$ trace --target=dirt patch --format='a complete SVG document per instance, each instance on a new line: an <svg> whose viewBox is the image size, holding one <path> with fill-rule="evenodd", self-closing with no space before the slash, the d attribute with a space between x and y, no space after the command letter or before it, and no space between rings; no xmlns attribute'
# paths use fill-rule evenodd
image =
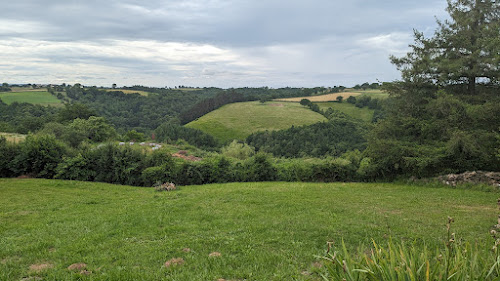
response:
<svg viewBox="0 0 500 281"><path fill-rule="evenodd" d="M209 257L220 257L221 255L221 253L219 252L213 252L209 254Z"/></svg>
<svg viewBox="0 0 500 281"><path fill-rule="evenodd" d="M80 270L80 275L88 275L92 274L92 272L87 270L82 270L81 272Z"/></svg>
<svg viewBox="0 0 500 281"><path fill-rule="evenodd" d="M181 150L176 153L172 154L172 157L180 158L186 160L190 161L197 162L202 160L202 158L196 157L191 155L187 155L187 152Z"/></svg>
<svg viewBox="0 0 500 281"><path fill-rule="evenodd" d="M271 104L268 106L277 107L285 107L283 106L285 105L281 104L273 103L275 104Z"/></svg>
<svg viewBox="0 0 500 281"><path fill-rule="evenodd" d="M454 186L461 184L467 183L474 184L486 184L498 187L500 187L500 172L492 172L476 171L471 172L465 172L461 174L451 174L445 175L438 177L438 180L442 182L447 185Z"/></svg>
<svg viewBox="0 0 500 281"><path fill-rule="evenodd" d="M164 266L168 268L174 266L179 266L184 264L185 262L186 261L182 258L173 258L165 262Z"/></svg>
<svg viewBox="0 0 500 281"><path fill-rule="evenodd" d="M185 248L181 251L188 253L192 251L191 250L190 248Z"/></svg>
<svg viewBox="0 0 500 281"><path fill-rule="evenodd" d="M82 270L86 268L88 266L84 263L73 263L75 264L71 264L67 269L71 271L78 270Z"/></svg>
<svg viewBox="0 0 500 281"><path fill-rule="evenodd" d="M30 271L39 272L43 271L47 269L53 268L54 266L53 264L49 263L42 263L38 264L34 264L30 265L29 269Z"/></svg>

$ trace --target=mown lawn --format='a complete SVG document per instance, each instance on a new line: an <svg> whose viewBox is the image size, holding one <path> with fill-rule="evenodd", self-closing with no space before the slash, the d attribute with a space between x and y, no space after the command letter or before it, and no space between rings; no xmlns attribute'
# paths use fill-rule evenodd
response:
<svg viewBox="0 0 500 281"><path fill-rule="evenodd" d="M277 130L290 128L292 126L308 125L327 120L323 116L297 103L283 102L274 101L265 103L255 102L246 102L229 104L207 114L194 121L187 124L187 127L198 129L210 134L224 142L236 139L243 140L252 133L267 130Z"/></svg>
<svg viewBox="0 0 500 281"><path fill-rule="evenodd" d="M0 98L3 102L7 104L11 104L14 102L22 103L24 102L33 104L48 105L57 106L62 104L61 100L57 99L58 98L44 90L36 91L12 92L8 92L0 93Z"/></svg>
<svg viewBox="0 0 500 281"><path fill-rule="evenodd" d="M345 241L351 249L360 244L369 245L371 239L382 243L391 237L396 241L405 240L439 246L444 241L447 215L454 217L456 222L453 231L457 233L457 238L489 245L489 228L497 221L496 201L498 194L477 191L420 187L395 184L323 183L237 183L182 187L177 191L162 193L146 188L82 182L28 179L0 179L0 280L38 280L33 277L40 277L46 280L320 280L319 274L303 275L304 271L319 272L323 269L313 269L313 265L326 251L326 241ZM85 263L88 275L81 275L80 270L70 271L66 268L75 263ZM184 264L167 268L164 263L173 258L183 258ZM217 251L221 256L208 256ZM44 268L38 270L33 265Z"/></svg>

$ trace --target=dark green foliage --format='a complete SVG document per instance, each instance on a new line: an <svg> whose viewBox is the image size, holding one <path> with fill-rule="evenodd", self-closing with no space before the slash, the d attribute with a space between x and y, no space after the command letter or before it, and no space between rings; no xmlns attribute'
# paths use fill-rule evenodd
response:
<svg viewBox="0 0 500 281"><path fill-rule="evenodd" d="M300 104L304 106L308 106L311 105L311 101L308 99L302 99L300 102Z"/></svg>
<svg viewBox="0 0 500 281"><path fill-rule="evenodd" d="M62 109L58 111L58 121L62 123L69 122L70 122L78 118L81 119L87 119L91 116L95 116L97 114L86 105L79 103L74 103L72 104L66 103Z"/></svg>
<svg viewBox="0 0 500 281"><path fill-rule="evenodd" d="M356 103L356 97L352 96L350 96L345 100L349 103L354 104Z"/></svg>
<svg viewBox="0 0 500 281"><path fill-rule="evenodd" d="M101 142L106 141L112 139L116 137L116 132L112 126L108 124L106 120L102 117L91 116L87 119L82 119L78 118L74 120L69 124L69 128L75 131L79 134L84 135L89 141L94 142Z"/></svg>
<svg viewBox="0 0 500 281"><path fill-rule="evenodd" d="M9 105L6 104L0 101L0 122L2 122L4 128L8 129L11 132L26 134L29 132L35 132L43 127L45 123L55 121L56 117L57 108L25 103L19 103L15 102Z"/></svg>
<svg viewBox="0 0 500 281"><path fill-rule="evenodd" d="M2 85L0 87L0 92L10 92L11 90L11 88L10 88L8 83L2 83Z"/></svg>
<svg viewBox="0 0 500 281"><path fill-rule="evenodd" d="M12 177L17 175L12 169L12 164L18 152L17 147L13 144L9 143L3 136L0 136L0 177Z"/></svg>
<svg viewBox="0 0 500 281"><path fill-rule="evenodd" d="M247 143L253 146L259 151L271 153L275 156L290 157L296 157L309 156L313 157L334 156L338 156L347 151L356 149L360 150L364 150L366 141L364 137L366 130L366 124L360 121L354 120L343 115L337 113L329 116L329 121L306 126L296 127L281 131L263 132L253 134L247 138Z"/></svg>
<svg viewBox="0 0 500 281"><path fill-rule="evenodd" d="M126 141L142 142L146 140L144 133L137 132L136 130L130 130L124 135L123 140Z"/></svg>
<svg viewBox="0 0 500 281"><path fill-rule="evenodd" d="M56 167L61 162L64 155L67 155L68 149L65 144L58 140L52 135L29 135L24 142L21 143L18 147L18 153L13 161L14 170L16 174L30 175L30 176L46 178L53 178L56 173Z"/></svg>
<svg viewBox="0 0 500 281"><path fill-rule="evenodd" d="M174 122L168 122L162 124L154 131L157 139L162 142L168 142L172 143L180 139L184 140L191 144L204 149L212 150L221 146L216 139L210 135L203 132L199 130L185 127L179 125Z"/></svg>
<svg viewBox="0 0 500 281"><path fill-rule="evenodd" d="M276 180L277 176L277 169L272 165L270 161L269 156L263 153L257 153L255 156L249 159L247 169L246 181L272 181Z"/></svg>

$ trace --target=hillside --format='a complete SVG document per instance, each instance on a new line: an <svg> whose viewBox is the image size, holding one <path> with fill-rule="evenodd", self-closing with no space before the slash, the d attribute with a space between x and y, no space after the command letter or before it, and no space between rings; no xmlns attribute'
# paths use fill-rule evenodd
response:
<svg viewBox="0 0 500 281"><path fill-rule="evenodd" d="M22 103L24 102L33 104L59 106L63 103L53 95L48 92L44 89L37 89L37 90L21 88L14 88L12 92L4 92L0 93L0 100L7 104L11 104L14 102Z"/></svg>
<svg viewBox="0 0 500 281"><path fill-rule="evenodd" d="M267 130L277 130L290 128L292 126L307 125L326 120L323 116L308 109L296 103L267 102L263 104L259 102L246 102L242 103L235 103L227 105L207 114L196 120L187 124L187 127L198 129L210 134L222 141L229 141L233 139L243 140L252 133Z"/></svg>
<svg viewBox="0 0 500 281"><path fill-rule="evenodd" d="M345 102L340 103L336 102L322 102L317 104L321 110L326 110L329 108L342 112L352 117L360 119L367 122L371 122L374 114L374 110L367 107L360 108L352 104Z"/></svg>
<svg viewBox="0 0 500 281"><path fill-rule="evenodd" d="M453 229L459 239L490 245L489 228L496 222L497 212L495 206L498 194L458 189L430 188L393 184L327 183L239 183L198 186L186 186L176 191L165 193L156 192L152 189L87 182L29 179L0 179L0 280L68 280L72 279L121 280L279 280L316 280L322 269L314 267L326 250L326 241L344 242L351 250L361 243L369 244L371 239L383 243L391 236L395 240L424 241L428 245L442 245L446 234L445 223L448 215L456 219ZM85 263L87 276L79 275L80 270L70 271L67 267L76 263ZM182 258L185 264L167 268L163 264L173 258ZM311 276L304 275L303 271L316 272Z"/></svg>

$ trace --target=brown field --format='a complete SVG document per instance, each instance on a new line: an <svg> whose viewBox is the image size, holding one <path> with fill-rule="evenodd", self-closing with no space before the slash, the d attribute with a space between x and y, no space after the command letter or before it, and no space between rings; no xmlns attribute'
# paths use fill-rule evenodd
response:
<svg viewBox="0 0 500 281"><path fill-rule="evenodd" d="M295 102L299 102L303 99L307 99L311 101L312 102L321 102L336 101L337 96L341 96L345 99L346 99L350 96L357 96L362 95L362 93L356 92L344 92L340 93L333 93L324 95L316 96L301 97L291 98L279 99L275 99L276 101Z"/></svg>
<svg viewBox="0 0 500 281"><path fill-rule="evenodd" d="M26 136L26 135L14 133L4 133L0 132L0 136L1 136L5 137L8 142L15 143L19 143L25 140Z"/></svg>

